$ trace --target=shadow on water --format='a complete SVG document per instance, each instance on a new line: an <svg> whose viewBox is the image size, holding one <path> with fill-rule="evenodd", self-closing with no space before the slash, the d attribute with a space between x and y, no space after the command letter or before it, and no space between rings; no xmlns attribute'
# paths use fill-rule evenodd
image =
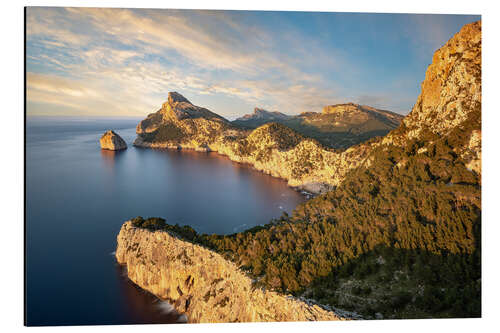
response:
<svg viewBox="0 0 500 333"><path fill-rule="evenodd" d="M116 272L119 282L119 291L123 294L124 300L128 305L127 311L126 315L131 323L138 324L154 324L177 323L179 316L167 302L161 300L155 296L134 284L126 275L126 268L116 264Z"/></svg>

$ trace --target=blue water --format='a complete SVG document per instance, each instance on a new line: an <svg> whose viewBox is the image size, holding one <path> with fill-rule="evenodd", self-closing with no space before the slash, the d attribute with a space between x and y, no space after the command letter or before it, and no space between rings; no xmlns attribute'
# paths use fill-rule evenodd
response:
<svg viewBox="0 0 500 333"><path fill-rule="evenodd" d="M165 323L172 322L174 317L162 313L157 299L136 287L124 276L113 255L116 247L116 237L123 222L134 216L158 216L166 218L168 223L193 226L198 232L228 234L268 222L271 218L280 216L283 210L289 212L305 198L287 186L286 182L255 171L251 167L234 163L214 153L200 153L189 151L155 150L136 148L132 146L135 135L135 126L140 119L114 119L34 118L26 120L26 325L75 325ZM106 129L114 129L130 147L122 152L101 151L98 140Z"/></svg>

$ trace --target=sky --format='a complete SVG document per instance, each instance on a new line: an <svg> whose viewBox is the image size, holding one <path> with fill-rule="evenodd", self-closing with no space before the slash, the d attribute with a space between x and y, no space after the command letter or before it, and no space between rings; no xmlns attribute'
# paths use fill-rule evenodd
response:
<svg viewBox="0 0 500 333"><path fill-rule="evenodd" d="M28 7L26 15L26 38L27 116L72 116L141 117L158 110L170 91L177 91L196 105L205 107L229 119L251 113L255 107L291 114L312 111L320 112L325 105L352 102L407 114L417 99L427 66L431 63L434 51L444 45L464 24L479 20L481 16L312 12L208 11L155 9L67 8Z"/></svg>

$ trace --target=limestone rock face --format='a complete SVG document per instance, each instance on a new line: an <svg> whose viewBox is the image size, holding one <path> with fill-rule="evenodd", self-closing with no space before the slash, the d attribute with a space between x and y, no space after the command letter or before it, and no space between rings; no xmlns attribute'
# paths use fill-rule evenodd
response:
<svg viewBox="0 0 500 333"><path fill-rule="evenodd" d="M135 146L154 148L191 149L201 151L213 151L226 156L233 161L240 163L251 164L256 169L270 175L287 180L289 185L314 193L322 193L330 190L340 183L348 171L360 165L368 154L370 145L362 144L340 152L327 149L313 139L305 138L285 126L275 123L265 124L249 134L203 119L181 123L184 135L179 139L154 142L144 140L143 136L138 136L134 142Z"/></svg>
<svg viewBox="0 0 500 333"><path fill-rule="evenodd" d="M398 126L403 118L403 116L399 114L384 110L377 109L369 106L364 105L360 105L353 103L347 103L345 104L339 104L326 106L323 108L322 115L333 115L337 116L339 120L345 119L346 120L356 121L360 123L367 120L372 119L378 119L382 120L388 124L393 126L392 129Z"/></svg>
<svg viewBox="0 0 500 333"><path fill-rule="evenodd" d="M100 141L101 149L112 150L120 150L127 149L127 145L126 143L118 134L111 130L109 130L104 133L100 139Z"/></svg>
<svg viewBox="0 0 500 333"><path fill-rule="evenodd" d="M480 126L481 112L481 71L481 51L481 20L466 25L443 46L434 53L432 64L427 69L425 79L422 84L421 93L411 112L403 121L401 128L385 137L382 143L389 144L403 145L410 139L422 137L427 130L444 137L457 128L464 127L466 123L474 120L477 128L470 129L464 128L463 133L469 137L469 143L456 153L464 158L472 170L481 173L481 130Z"/></svg>
<svg viewBox="0 0 500 333"><path fill-rule="evenodd" d="M422 84L421 93L411 113L404 119L404 123L409 130L409 137L417 136L424 129L430 129L437 134L444 135L465 120L469 113L480 110L481 104L481 21L466 25L442 47L435 52L432 63L427 69L425 79Z"/></svg>
<svg viewBox="0 0 500 333"><path fill-rule="evenodd" d="M344 104L340 104L325 106L323 109L323 114L332 114L332 113L336 114L340 114L350 112L355 112L359 110L359 105L352 103L348 103Z"/></svg>
<svg viewBox="0 0 500 333"><path fill-rule="evenodd" d="M136 227L129 221L123 225L117 238L116 260L127 267L128 276L135 284L172 304L178 312L186 314L188 322L199 323L268 321L297 321L342 320L338 315L315 304L292 297L253 287L252 282L235 264L225 259L220 255L203 247L182 240L164 231L151 231Z"/></svg>
<svg viewBox="0 0 500 333"><path fill-rule="evenodd" d="M167 102L163 103L162 108L155 113L149 114L147 118L140 122L136 128L136 132L137 134L154 132L160 126L169 122L177 122L186 119L191 119L202 118L224 123L228 122L226 119L216 114L205 108L193 105L190 101L180 94L176 92L169 92Z"/></svg>
<svg viewBox="0 0 500 333"><path fill-rule="evenodd" d="M242 117L236 119L236 121L262 120L270 121L279 120L283 120L291 118L291 116L285 114L280 112L275 111L271 112L261 108L255 107L253 113L245 115Z"/></svg>

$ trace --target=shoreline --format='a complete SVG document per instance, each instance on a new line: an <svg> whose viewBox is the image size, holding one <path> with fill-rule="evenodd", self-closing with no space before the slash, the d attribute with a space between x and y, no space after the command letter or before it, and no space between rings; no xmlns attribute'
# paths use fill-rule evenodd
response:
<svg viewBox="0 0 500 333"><path fill-rule="evenodd" d="M164 150L173 151L187 151L196 153L215 154L228 160L233 163L247 167L252 170L266 175L276 179L281 180L287 183L287 187L299 193L303 196L308 200L313 198L325 192L320 193L316 193L305 189L298 186L292 186L288 184L288 180L286 178L275 176L262 170L255 168L253 164L249 162L244 162L232 160L228 155L212 150L206 151L198 150L194 148L182 147L179 148L175 147L153 147L137 145L132 145L136 148L145 149Z"/></svg>
<svg viewBox="0 0 500 333"><path fill-rule="evenodd" d="M281 293L261 287L255 289L251 277L234 263L226 259L220 254L202 245L185 240L173 233L163 230L150 230L133 226L131 221L125 221L117 237L116 261L126 270L128 279L139 287L156 296L159 300L168 302L181 316L185 315L188 323L229 322L235 321L244 322L342 320L360 319L356 314L319 303L313 299ZM170 253L167 257L160 253Z"/></svg>
<svg viewBox="0 0 500 333"><path fill-rule="evenodd" d="M223 152L206 147L202 148L188 145L173 145L165 142L161 143L151 143L143 141L141 137L138 134L132 145L135 147L145 149L155 149L176 150L180 151L185 150L201 153L215 153L218 155L226 158L232 162L251 167L252 169L275 178L285 181L290 188L306 197L307 200L311 199L319 195L335 189L335 186L325 183L318 182L295 186L290 184L290 180L285 177L273 174L272 172L265 169L256 167L255 164L250 161L246 161L242 159L234 159L229 155Z"/></svg>

